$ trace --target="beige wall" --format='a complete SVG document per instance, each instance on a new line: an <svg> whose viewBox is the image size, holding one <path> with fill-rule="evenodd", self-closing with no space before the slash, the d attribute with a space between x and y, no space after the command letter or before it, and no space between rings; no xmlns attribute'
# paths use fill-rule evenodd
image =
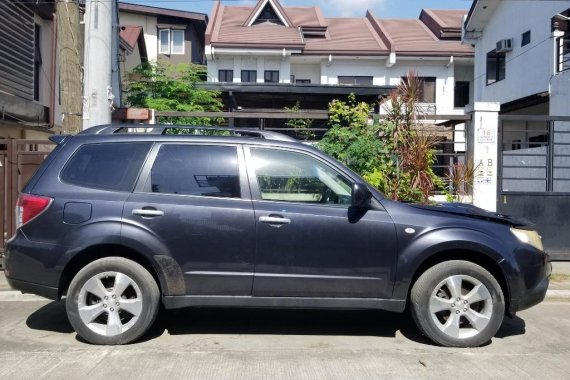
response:
<svg viewBox="0 0 570 380"><path fill-rule="evenodd" d="M144 34L145 42L149 61L156 61L158 52L157 37L157 17L153 16L148 16L130 13L124 11L120 11L119 16L119 22L121 26L134 25L142 26Z"/></svg>

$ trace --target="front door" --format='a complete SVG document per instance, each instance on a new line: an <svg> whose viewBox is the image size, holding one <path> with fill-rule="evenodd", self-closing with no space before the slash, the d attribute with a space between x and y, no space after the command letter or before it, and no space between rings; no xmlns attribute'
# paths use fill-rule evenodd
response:
<svg viewBox="0 0 570 380"><path fill-rule="evenodd" d="M128 220L130 225L140 226L157 237L168 252L152 252L158 255L168 254L178 262L184 274L187 294L194 295L252 295L255 221L243 164L243 156L241 145L215 146L192 144L162 144L154 147L137 188L127 201L123 213L123 219Z"/></svg>
<svg viewBox="0 0 570 380"><path fill-rule="evenodd" d="M397 248L394 223L378 202L374 209L364 210L351 207L351 188L353 180L336 168L330 166L316 156L300 151L252 147L246 150L255 212L257 244L253 296L302 297L387 298L391 297L393 284L391 278Z"/></svg>

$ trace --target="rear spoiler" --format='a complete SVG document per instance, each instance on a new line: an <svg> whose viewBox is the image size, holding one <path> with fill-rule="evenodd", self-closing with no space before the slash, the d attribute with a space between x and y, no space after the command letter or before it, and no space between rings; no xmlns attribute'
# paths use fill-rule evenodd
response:
<svg viewBox="0 0 570 380"><path fill-rule="evenodd" d="M72 136L70 135L51 135L53 136L49 136L48 139L58 145L62 143Z"/></svg>

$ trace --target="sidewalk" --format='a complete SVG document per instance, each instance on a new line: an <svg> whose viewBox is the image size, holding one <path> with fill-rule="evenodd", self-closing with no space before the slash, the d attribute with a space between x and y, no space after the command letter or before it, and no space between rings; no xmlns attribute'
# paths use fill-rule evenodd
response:
<svg viewBox="0 0 570 380"><path fill-rule="evenodd" d="M570 262L553 262L553 271L549 288L546 297L547 300L570 300ZM18 291L12 290L8 285L3 271L0 271L0 301L15 300L42 300L43 298L27 294L25 296Z"/></svg>

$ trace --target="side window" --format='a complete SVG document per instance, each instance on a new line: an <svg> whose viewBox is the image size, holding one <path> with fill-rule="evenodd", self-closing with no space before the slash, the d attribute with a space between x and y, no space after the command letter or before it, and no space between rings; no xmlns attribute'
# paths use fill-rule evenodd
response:
<svg viewBox="0 0 570 380"><path fill-rule="evenodd" d="M351 182L336 171L312 157L305 154L287 151L251 148L251 153L256 176L261 194L261 200L319 204L345 205L347 208L351 203Z"/></svg>
<svg viewBox="0 0 570 380"><path fill-rule="evenodd" d="M241 197L237 152L237 147L221 146L179 145L166 144L161 147L153 165L147 189L153 193L174 194L217 197L236 198Z"/></svg>
<svg viewBox="0 0 570 380"><path fill-rule="evenodd" d="M68 162L62 171L61 178L64 182L85 187L107 190L120 191L131 191L151 144L149 143L106 143L104 144L88 144L81 146Z"/></svg>

